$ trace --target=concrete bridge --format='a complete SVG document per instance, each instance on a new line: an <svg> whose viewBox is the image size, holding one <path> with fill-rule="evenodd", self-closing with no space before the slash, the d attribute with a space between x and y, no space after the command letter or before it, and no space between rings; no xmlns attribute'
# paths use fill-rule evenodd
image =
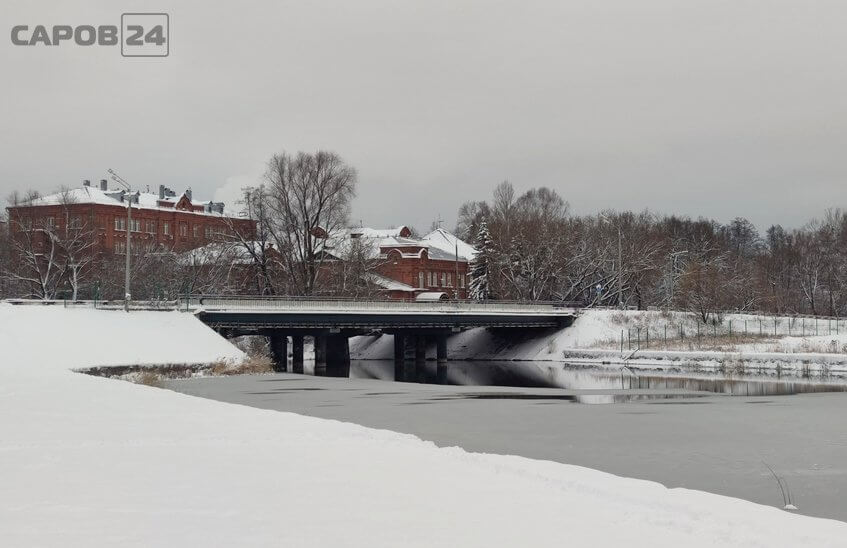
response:
<svg viewBox="0 0 847 548"><path fill-rule="evenodd" d="M419 380L423 373L428 342L435 342L438 377L441 382L447 379L447 336L475 326L508 329L536 329L569 326L577 316L578 307L572 303L530 303L495 301L485 303L461 301L416 302L308 299L266 297L199 296L182 299L179 308L192 312L206 324L228 337L252 334L267 335L278 371L287 371L288 337L292 343L292 370L296 373L303 373L304 337L314 338L315 370L317 375L348 376L350 363L349 337L374 333L392 334L394 338L395 377L404 380Z"/></svg>

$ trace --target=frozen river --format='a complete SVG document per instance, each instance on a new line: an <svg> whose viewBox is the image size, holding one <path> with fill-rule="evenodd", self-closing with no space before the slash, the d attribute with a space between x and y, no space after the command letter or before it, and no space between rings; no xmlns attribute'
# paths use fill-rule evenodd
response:
<svg viewBox="0 0 847 548"><path fill-rule="evenodd" d="M585 466L624 476L653 480L668 486L702 490L781 507L784 501L779 486L764 462L785 480L801 513L847 521L847 394L820 390L843 390L843 381L818 381L745 375L727 380L711 376L637 372L633 374L564 367L560 364L487 363L458 362L451 364L451 381L467 384L446 386L391 381L392 365L378 362L355 362L350 380L289 374L208 378L168 381L167 387L187 394L262 408L292 412L413 434L442 446L460 446L469 451L517 455ZM479 386L488 384L518 384L522 386ZM778 395L787 392L810 392L791 395Z"/></svg>

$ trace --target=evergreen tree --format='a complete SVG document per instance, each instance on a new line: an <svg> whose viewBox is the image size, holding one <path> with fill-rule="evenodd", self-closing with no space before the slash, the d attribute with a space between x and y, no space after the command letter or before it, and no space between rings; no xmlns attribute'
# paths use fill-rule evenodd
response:
<svg viewBox="0 0 847 548"><path fill-rule="evenodd" d="M470 289L470 299L478 301L483 301L491 298L490 283L489 279L490 275L491 263L493 255L493 247L490 233L489 233L486 220L483 217L478 230L476 240L477 255L472 262L470 274L471 278L469 289Z"/></svg>

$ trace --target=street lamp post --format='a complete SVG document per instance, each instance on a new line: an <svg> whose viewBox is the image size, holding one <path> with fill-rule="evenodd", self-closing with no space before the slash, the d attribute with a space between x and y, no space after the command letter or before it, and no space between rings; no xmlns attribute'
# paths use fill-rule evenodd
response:
<svg viewBox="0 0 847 548"><path fill-rule="evenodd" d="M129 312L129 304L131 299L130 282L131 248L131 231L132 226L131 221L131 209L132 197L130 184L121 177L112 169L108 169L112 179L114 181L126 189L127 201L127 215L126 242L125 283L125 311Z"/></svg>
<svg viewBox="0 0 847 548"><path fill-rule="evenodd" d="M674 293L674 284L675 286L674 278L676 258L681 255L687 254L689 252L686 250L679 251L673 252L669 254L669 275L668 286L669 290L668 301L668 310L673 305Z"/></svg>
<svg viewBox="0 0 847 548"><path fill-rule="evenodd" d="M622 250L622 234L620 224L620 222L617 223L618 239L618 266L619 270L618 281L618 302L619 308L624 309L623 296L623 285Z"/></svg>
<svg viewBox="0 0 847 548"><path fill-rule="evenodd" d="M624 308L623 297L623 276L622 253L622 232L619 219L615 224L618 232L618 274L618 307L622 309ZM600 214L598 217L611 223L612 222L608 215L604 214Z"/></svg>

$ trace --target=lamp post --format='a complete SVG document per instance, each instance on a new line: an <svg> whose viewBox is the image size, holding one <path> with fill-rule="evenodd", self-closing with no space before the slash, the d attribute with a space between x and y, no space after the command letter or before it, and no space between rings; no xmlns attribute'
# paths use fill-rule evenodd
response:
<svg viewBox="0 0 847 548"><path fill-rule="evenodd" d="M455 245L455 273L454 298L457 302L459 299L459 265L458 244L458 240L457 236L454 243Z"/></svg>
<svg viewBox="0 0 847 548"><path fill-rule="evenodd" d="M114 181L127 190L127 215L126 242L125 283L125 311L129 312L129 304L131 299L130 282L131 248L131 206L132 200L130 184L121 177L112 169L108 169L112 179Z"/></svg>
<svg viewBox="0 0 847 548"><path fill-rule="evenodd" d="M618 236L618 307L622 309L624 308L623 301L623 279L622 256L622 233L619 219L616 225ZM598 217L611 223L611 220L607 214L600 214Z"/></svg>
<svg viewBox="0 0 847 548"><path fill-rule="evenodd" d="M668 309L670 309L673 304L674 294L674 278L676 258L681 255L685 255L689 252L686 250L679 251L673 252L669 254L669 274L668 287L669 291L668 300Z"/></svg>

